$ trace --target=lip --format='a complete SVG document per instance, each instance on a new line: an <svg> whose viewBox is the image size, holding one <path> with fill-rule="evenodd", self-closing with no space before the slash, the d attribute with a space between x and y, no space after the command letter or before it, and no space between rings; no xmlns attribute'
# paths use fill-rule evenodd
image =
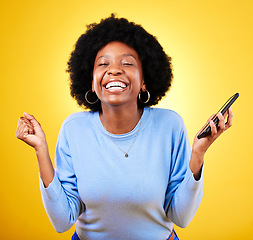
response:
<svg viewBox="0 0 253 240"><path fill-rule="evenodd" d="M115 79L111 79L105 82L102 86L106 92L107 91L113 93L122 92L126 90L128 88L129 84L129 83L121 79L119 79L113 78ZM113 83L111 82L119 82L124 84L125 85L127 86L124 88L111 88L107 89L106 87L109 83Z"/></svg>

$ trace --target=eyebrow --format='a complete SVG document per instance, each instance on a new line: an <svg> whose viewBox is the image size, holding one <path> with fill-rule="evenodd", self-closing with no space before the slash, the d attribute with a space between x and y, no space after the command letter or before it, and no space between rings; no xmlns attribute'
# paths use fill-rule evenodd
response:
<svg viewBox="0 0 253 240"><path fill-rule="evenodd" d="M136 60L135 56L134 56L131 54L124 54L121 56L125 56L123 57L128 56L135 58L134 59Z"/></svg>
<svg viewBox="0 0 253 240"><path fill-rule="evenodd" d="M128 57L129 56L135 59L136 60L137 60L135 56L131 54L123 54L120 56L124 57ZM99 57L98 57L96 61L97 61L101 58L110 58L110 56L108 55L103 55Z"/></svg>

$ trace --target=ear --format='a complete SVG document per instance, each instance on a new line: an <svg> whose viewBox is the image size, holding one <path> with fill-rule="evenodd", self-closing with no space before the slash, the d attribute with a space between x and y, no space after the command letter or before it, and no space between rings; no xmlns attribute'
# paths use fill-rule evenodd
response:
<svg viewBox="0 0 253 240"><path fill-rule="evenodd" d="M140 85L141 89L139 90L144 90L145 91L146 90L146 86L143 75L141 77L141 81Z"/></svg>
<svg viewBox="0 0 253 240"><path fill-rule="evenodd" d="M145 84L143 79L141 86L141 90L144 91L146 91L146 84Z"/></svg>
<svg viewBox="0 0 253 240"><path fill-rule="evenodd" d="M95 92L94 85L94 80L92 80L92 92Z"/></svg>

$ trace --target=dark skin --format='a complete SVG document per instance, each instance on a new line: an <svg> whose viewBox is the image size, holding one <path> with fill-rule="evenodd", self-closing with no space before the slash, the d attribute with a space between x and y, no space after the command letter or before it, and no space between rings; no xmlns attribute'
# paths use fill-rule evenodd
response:
<svg viewBox="0 0 253 240"><path fill-rule="evenodd" d="M102 111L100 113L100 119L105 129L109 132L115 134L123 134L131 131L137 124L141 117L143 110L138 108L137 101L139 91L145 91L146 87L144 81L142 71L142 64L136 51L127 45L120 42L111 42L99 51L95 60L94 65L92 89L97 95L101 102ZM50 158L45 134L42 129L38 121L31 115L24 113L24 117L19 118L16 134L17 138L25 142L35 149L39 166L40 175L45 187L48 187L54 177L54 169ZM211 135L204 138L199 139L195 136L192 148L192 153L189 166L196 180L200 179L204 156L207 150L216 139L226 130L232 126L232 122L233 116L231 108L223 115L218 112L219 124L217 128L211 119L211 117L208 121L211 127ZM224 122L227 117L227 123Z"/></svg>
<svg viewBox="0 0 253 240"><path fill-rule="evenodd" d="M136 126L142 114L143 109L138 109L137 102L137 97L141 89L145 90L145 86L142 71L142 64L136 51L124 44L119 42L112 42L107 45L98 52L95 61L93 73L93 88L101 102L102 111L100 114L101 121L107 131L116 134L121 134L129 132ZM113 87L107 89L107 84L111 82L121 82L122 87L117 87L117 84Z"/></svg>
<svg viewBox="0 0 253 240"><path fill-rule="evenodd" d="M134 128L137 124L139 121L143 111L142 109L138 109L137 111L131 111L136 113L134 115L128 116L130 115L125 113L127 112L115 108L114 110L108 109L109 110L105 110L100 114L100 118L103 125L108 132L115 134L123 134L129 132L134 129ZM131 112L130 108L128 112Z"/></svg>

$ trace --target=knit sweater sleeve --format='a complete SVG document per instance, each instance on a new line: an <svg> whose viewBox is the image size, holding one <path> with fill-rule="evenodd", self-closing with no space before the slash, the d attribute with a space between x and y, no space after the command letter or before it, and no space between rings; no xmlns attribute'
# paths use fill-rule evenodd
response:
<svg viewBox="0 0 253 240"><path fill-rule="evenodd" d="M194 216L201 202L203 194L203 166L201 172L201 178L197 181L195 180L192 172L189 167L189 162L191 155L191 150L189 142L187 133L184 125L182 125L181 131L178 138L174 141L175 145L173 149L171 165L170 176L165 198L165 206L164 206L166 213L170 220L180 227L186 227L190 222Z"/></svg>
<svg viewBox="0 0 253 240"><path fill-rule="evenodd" d="M56 150L55 157L55 162L56 166L54 179L47 188L45 188L41 179L40 180L40 187L42 196L42 200L46 211L51 222L57 232L64 232L70 229L76 221L78 217L84 210L84 205L81 200L78 192L77 185L77 179L73 167L72 159L65 131L63 126L59 134Z"/></svg>

